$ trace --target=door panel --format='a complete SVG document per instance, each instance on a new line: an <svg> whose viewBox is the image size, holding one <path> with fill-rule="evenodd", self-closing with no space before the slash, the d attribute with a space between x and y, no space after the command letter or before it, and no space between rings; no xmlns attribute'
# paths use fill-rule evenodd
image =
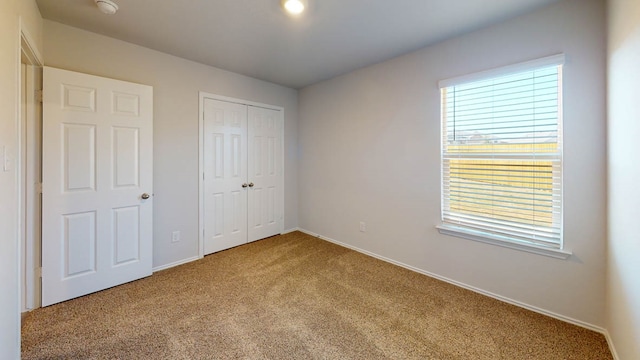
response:
<svg viewBox="0 0 640 360"><path fill-rule="evenodd" d="M63 124L63 135L64 147L62 157L65 180L65 192L82 191L95 191L95 162L96 144L95 140L96 126L90 125Z"/></svg>
<svg viewBox="0 0 640 360"><path fill-rule="evenodd" d="M113 215L114 253L115 257L114 261L114 265L121 265L139 260L139 249L141 244L139 234L139 207L135 206L113 209Z"/></svg>
<svg viewBox="0 0 640 360"><path fill-rule="evenodd" d="M112 153L114 177L113 182L115 188L137 187L139 184L139 180L138 176L140 172L138 160L140 159L139 150L139 129L126 127L113 127L113 132L112 136L113 142L112 147L113 155Z"/></svg>
<svg viewBox="0 0 640 360"><path fill-rule="evenodd" d="M249 190L248 241L253 241L281 233L283 224L283 190L282 141L283 123L282 112L277 110L248 106L249 126L249 157L248 161L249 173L248 180L255 185Z"/></svg>
<svg viewBox="0 0 640 360"><path fill-rule="evenodd" d="M64 233L63 231L65 257L63 262L66 265L64 271L64 279L96 271L96 260L97 256L96 249L96 211L63 215L64 223Z"/></svg>
<svg viewBox="0 0 640 360"><path fill-rule="evenodd" d="M145 200L140 197L142 193L152 193L152 87L45 67L43 99L43 146L42 293L43 307L150 275L152 271L152 198Z"/></svg>
<svg viewBox="0 0 640 360"><path fill-rule="evenodd" d="M242 185L246 183L247 173L247 156L246 152L247 144L247 113L246 106L238 104L210 99L204 99L204 146L203 150L204 172L204 226L205 230L204 239L204 255L209 254L243 244L247 242L246 222L247 218L247 190Z"/></svg>

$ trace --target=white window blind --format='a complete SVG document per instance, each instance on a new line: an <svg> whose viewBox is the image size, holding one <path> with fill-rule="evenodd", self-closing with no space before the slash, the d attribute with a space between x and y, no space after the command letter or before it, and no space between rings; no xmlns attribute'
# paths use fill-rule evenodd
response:
<svg viewBox="0 0 640 360"><path fill-rule="evenodd" d="M562 55L441 82L442 118L442 219L443 225L500 241L512 242L556 249L562 249Z"/></svg>

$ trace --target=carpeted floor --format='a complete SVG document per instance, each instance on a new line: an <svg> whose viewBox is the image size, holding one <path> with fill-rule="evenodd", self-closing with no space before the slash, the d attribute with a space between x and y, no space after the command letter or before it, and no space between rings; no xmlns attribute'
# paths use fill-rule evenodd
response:
<svg viewBox="0 0 640 360"><path fill-rule="evenodd" d="M159 272L150 277L70 301L31 312L25 320L22 333L22 359L510 359L612 359L604 337L600 334L504 303L401 268L301 233L296 232L271 238L211 255L201 260Z"/></svg>

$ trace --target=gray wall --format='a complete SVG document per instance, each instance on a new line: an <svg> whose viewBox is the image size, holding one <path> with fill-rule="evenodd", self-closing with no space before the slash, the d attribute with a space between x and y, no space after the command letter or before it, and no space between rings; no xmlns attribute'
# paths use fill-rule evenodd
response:
<svg viewBox="0 0 640 360"><path fill-rule="evenodd" d="M284 143L285 147L285 229L297 228L297 161L296 157L297 141L297 91L280 86L186 60L121 41L45 20L44 24L45 44L45 65L54 67L154 86L154 267L162 266L198 256L198 92L201 91L284 107L285 119ZM181 231L181 242L171 243L171 233L175 230Z"/></svg>
<svg viewBox="0 0 640 360"><path fill-rule="evenodd" d="M302 89L300 95L299 146L299 222L302 229L471 287L595 328L604 327L606 226L605 151L605 3L599 0L567 0L533 13ZM438 80L547 56L565 52L567 59L564 69L564 239L566 248L575 254L568 260L561 260L439 234L435 227L440 221L440 114ZM359 232L359 221L367 222L367 233Z"/></svg>
<svg viewBox="0 0 640 360"><path fill-rule="evenodd" d="M640 1L613 0L608 2L608 69L608 157L609 233L607 297L607 327L620 359L640 359L640 185L640 99L639 95L640 83Z"/></svg>

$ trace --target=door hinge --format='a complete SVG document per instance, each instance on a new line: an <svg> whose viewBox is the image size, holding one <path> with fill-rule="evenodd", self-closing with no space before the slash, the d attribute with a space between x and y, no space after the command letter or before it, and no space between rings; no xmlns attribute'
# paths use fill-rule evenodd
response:
<svg viewBox="0 0 640 360"><path fill-rule="evenodd" d="M36 277L41 278L42 278L42 267L39 267L35 269L35 273Z"/></svg>
<svg viewBox="0 0 640 360"><path fill-rule="evenodd" d="M41 103L43 102L43 90L35 90L35 100Z"/></svg>
<svg viewBox="0 0 640 360"><path fill-rule="evenodd" d="M36 183L35 185L35 189L36 193L41 194L42 194L43 191L43 187L42 183Z"/></svg>

